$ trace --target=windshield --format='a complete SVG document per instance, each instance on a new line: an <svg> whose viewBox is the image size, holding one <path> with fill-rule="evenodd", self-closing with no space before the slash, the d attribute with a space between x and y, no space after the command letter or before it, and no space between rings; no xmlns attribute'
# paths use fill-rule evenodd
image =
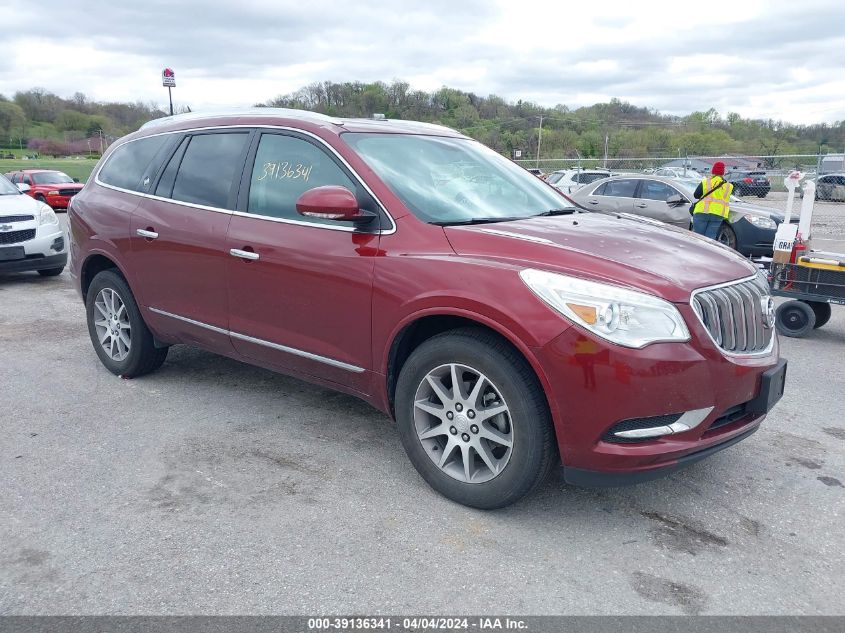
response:
<svg viewBox="0 0 845 633"><path fill-rule="evenodd" d="M520 219L574 207L554 189L524 169L476 141L459 138L396 134L345 133L343 138L368 164L414 214L426 222L444 224Z"/></svg>
<svg viewBox="0 0 845 633"><path fill-rule="evenodd" d="M4 176L0 174L0 195L4 195L21 194L17 187L13 184Z"/></svg>
<svg viewBox="0 0 845 633"><path fill-rule="evenodd" d="M32 179L35 184L60 184L73 183L74 181L64 173L56 171L49 172L41 172L32 174Z"/></svg>
<svg viewBox="0 0 845 633"><path fill-rule="evenodd" d="M554 172L547 178L547 182L551 184L555 184L564 178L566 174L565 172Z"/></svg>

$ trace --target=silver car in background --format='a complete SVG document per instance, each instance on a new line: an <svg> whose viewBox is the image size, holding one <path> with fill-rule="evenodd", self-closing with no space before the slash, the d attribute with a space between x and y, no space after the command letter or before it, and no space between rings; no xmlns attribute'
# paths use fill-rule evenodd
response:
<svg viewBox="0 0 845 633"><path fill-rule="evenodd" d="M569 195L575 202L588 209L608 213L626 213L643 216L685 229L691 228L691 215L689 211L691 197L686 188L681 188L670 178L647 175L625 175L601 179L582 187Z"/></svg>

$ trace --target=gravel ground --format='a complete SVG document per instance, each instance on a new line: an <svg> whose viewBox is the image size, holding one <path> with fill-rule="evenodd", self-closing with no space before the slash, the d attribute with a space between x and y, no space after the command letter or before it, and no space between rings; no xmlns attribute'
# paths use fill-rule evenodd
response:
<svg viewBox="0 0 845 633"><path fill-rule="evenodd" d="M525 502L498 512L479 512L448 502L431 491L409 466L390 420L358 400L188 347L174 348L161 371L137 380L118 380L100 365L88 339L82 307L66 275L50 279L24 274L0 278L0 614L318 614L322 613L707 614L845 614L841 593L845 576L845 420L841 411L845 389L845 308L835 309L831 323L804 340L782 339L782 352L790 363L787 393L756 435L742 443L663 480L625 489L590 491L552 481ZM823 203L824 215L841 221L845 206Z"/></svg>

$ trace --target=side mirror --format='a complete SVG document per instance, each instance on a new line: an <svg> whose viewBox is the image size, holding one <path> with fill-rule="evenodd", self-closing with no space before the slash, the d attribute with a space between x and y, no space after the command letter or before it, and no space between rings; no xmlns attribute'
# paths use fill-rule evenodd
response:
<svg viewBox="0 0 845 633"><path fill-rule="evenodd" d="M679 194L675 194L670 196L666 199L666 203L670 206L674 207L689 203L689 201L684 198Z"/></svg>
<svg viewBox="0 0 845 633"><path fill-rule="evenodd" d="M16 183L16 185L20 192L25 193L29 192L31 190L31 186L29 184L23 183Z"/></svg>
<svg viewBox="0 0 845 633"><path fill-rule="evenodd" d="M73 182L78 183L80 182L79 178L73 178Z"/></svg>
<svg viewBox="0 0 845 633"><path fill-rule="evenodd" d="M345 187L333 185L328 185L307 190L300 195L296 202L296 211L303 216L328 220L352 222L358 222L370 219L376 215L359 208L355 195Z"/></svg>

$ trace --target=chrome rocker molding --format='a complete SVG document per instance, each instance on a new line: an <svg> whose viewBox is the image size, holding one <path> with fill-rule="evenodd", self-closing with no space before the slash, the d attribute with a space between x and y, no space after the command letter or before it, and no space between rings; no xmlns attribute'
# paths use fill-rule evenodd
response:
<svg viewBox="0 0 845 633"><path fill-rule="evenodd" d="M614 435L623 438L632 438L639 439L656 437L680 433L691 430L701 424L710 414L714 410L714 406L685 412L678 420L669 425L615 432Z"/></svg>
<svg viewBox="0 0 845 633"><path fill-rule="evenodd" d="M150 311L160 315L172 318L228 336L241 340L280 351L349 371L355 373L362 373L366 369L340 361L301 350L260 339L214 326L192 319L152 307L148 307Z"/></svg>

